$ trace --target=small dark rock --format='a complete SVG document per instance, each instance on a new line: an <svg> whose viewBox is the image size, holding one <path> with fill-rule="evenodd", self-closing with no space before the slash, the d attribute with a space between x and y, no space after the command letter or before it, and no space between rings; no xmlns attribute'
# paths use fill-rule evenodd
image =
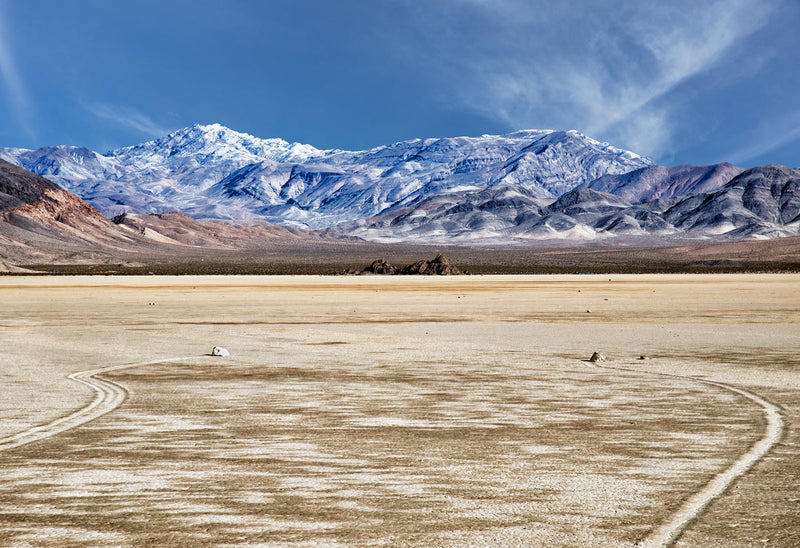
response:
<svg viewBox="0 0 800 548"><path fill-rule="evenodd" d="M604 361L607 360L605 356L597 352L594 352L590 358L589 361L593 363Z"/></svg>

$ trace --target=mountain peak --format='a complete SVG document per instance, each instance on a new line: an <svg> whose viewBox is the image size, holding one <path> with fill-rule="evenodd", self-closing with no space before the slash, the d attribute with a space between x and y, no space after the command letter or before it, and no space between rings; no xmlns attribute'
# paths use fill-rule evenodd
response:
<svg viewBox="0 0 800 548"><path fill-rule="evenodd" d="M196 217L262 218L289 224L326 228L343 221L364 218L444 192L475 191L509 183L542 198L556 198L568 190L608 173L624 173L649 164L637 155L595 142L575 131L528 129L502 135L416 139L362 151L324 150L279 139L263 139L215 123L192 125L145 143L113 151L98 158L98 170L74 157L65 158L52 152L17 157L20 163L48 175L113 216L124 211L147 213L175 209Z"/></svg>
<svg viewBox="0 0 800 548"><path fill-rule="evenodd" d="M202 154L211 157L237 157L249 163L266 159L276 161L304 161L325 153L310 145L299 143L291 143L279 138L262 139L249 134L236 131L217 123L211 124L196 124L174 131L163 137L140 144L111 151L106 155L127 160L133 157L161 155L171 158Z"/></svg>
<svg viewBox="0 0 800 548"><path fill-rule="evenodd" d="M232 143L254 141L252 142L265 141L288 145L288 142L279 138L261 139L247 133L237 131L218 123L211 124L194 124L188 127L174 131L165 137L167 139L202 139L214 142Z"/></svg>
<svg viewBox="0 0 800 548"><path fill-rule="evenodd" d="M557 130L549 129L522 129L504 135L504 137L511 138L535 138L550 134L555 132ZM491 135L484 135L484 137L494 137Z"/></svg>
<svg viewBox="0 0 800 548"><path fill-rule="evenodd" d="M175 210L194 217L271 220L288 225L316 228L343 226L353 235L385 241L417 238L472 242L484 239L591 238L618 235L685 234L690 236L765 237L797 233L800 228L800 173L781 166L762 166L745 172L731 165L661 167L634 153L591 138L575 130L528 129L502 135L416 139L362 151L326 150L278 139L261 139L216 123L191 125L152 141L101 155L79 147L50 147L36 150L0 149L0 156L57 181L109 215L125 212L145 213ZM29 213L48 220L46 201L37 201ZM6 200L16 209L13 191Z"/></svg>

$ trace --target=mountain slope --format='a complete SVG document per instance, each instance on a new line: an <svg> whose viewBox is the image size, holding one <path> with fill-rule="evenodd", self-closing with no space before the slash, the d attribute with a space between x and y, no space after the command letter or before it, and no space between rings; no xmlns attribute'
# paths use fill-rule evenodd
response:
<svg viewBox="0 0 800 548"><path fill-rule="evenodd" d="M0 220L7 228L14 227L34 233L47 234L62 233L87 242L122 241L126 239L109 220L88 204L76 196L64 190L50 181L0 159Z"/></svg>
<svg viewBox="0 0 800 548"><path fill-rule="evenodd" d="M136 238L124 234L112 223L91 206L76 196L62 189L50 181L0 159L0 271L14 271L20 269L16 265L36 262L52 263L69 256L70 261L94 260L111 249L127 248L135 243Z"/></svg>
<svg viewBox="0 0 800 548"><path fill-rule="evenodd" d="M381 215L336 227L336 231L360 236L372 240L386 242L409 240L448 241L464 243L496 238L511 238L511 231L525 221L540 220L544 209L553 200L538 197L534 192L513 184L502 184L484 190L465 192L443 193L425 199L411 207L397 208Z"/></svg>
<svg viewBox="0 0 800 548"><path fill-rule="evenodd" d="M217 125L194 125L154 141L101 154L77 147L52 147L36 150L0 149L0 156L53 180L86 199L109 217L126 211L143 213L176 210L198 217L270 220L303 227L322 228L346 221L373 216L397 207L406 207L441 192L480 190L503 184L516 184L539 196L552 198L607 173L625 173L651 164L638 155L589 138L574 131L528 130L500 136L418 139L362 151L319 150L311 146L274 139L260 139Z"/></svg>
<svg viewBox="0 0 800 548"><path fill-rule="evenodd" d="M605 173L621 173L650 163L635 154L590 139L578 133L529 130L502 136L464 137L407 141L363 152L336 152L291 168L266 164L254 169L249 165L219 184L230 191L234 180L237 193L255 197L264 205L252 211L271 220L320 227L372 216L401 207L406 207L440 193L459 191L478 191L498 185L515 184L541 197L556 197L565 191Z"/></svg>
<svg viewBox="0 0 800 548"><path fill-rule="evenodd" d="M656 199L640 203L632 203L617 195L582 186L566 193L554 201L544 200L516 185L497 186L480 192L459 192L434 196L410 207L335 228L345 233L354 234L368 240L387 242L405 240L472 243L509 242L552 239L580 241L610 238L616 236L657 239L670 238L713 238L717 239L774 238L800 234L800 171L772 164L747 170L724 184L701 177L693 177L695 186L710 185L715 191L676 198L684 184L662 187L650 196L669 194L670 199ZM632 179L640 190L646 188L640 175ZM700 168L698 172L715 173L715 169Z"/></svg>
<svg viewBox="0 0 800 548"><path fill-rule="evenodd" d="M717 192L689 197L683 200L665 212L664 217L677 228L690 232L704 232L714 234L725 233L733 237L780 237L800 233L800 171L777 165L767 165L750 169L735 177Z"/></svg>
<svg viewBox="0 0 800 548"><path fill-rule="evenodd" d="M417 139L361 151L325 150L277 139L261 139L216 125L194 125L149 142L101 154L84 148L61 146L30 150L12 148L0 149L0 156L46 176L81 196L108 216L130 215L116 228L130 237L137 236L135 226L149 227L151 237L143 240L178 245L245 245L248 237L218 242L211 224L173 215L149 217L145 214L176 211L194 218L233 219L241 227L270 222L294 228L328 229L330 235L352 235L377 241L434 241L442 243L511 242L551 239L583 241L616 237L637 238L774 238L800 233L798 172L782 166L763 166L746 171L726 163L704 166L659 167L632 152L601 143L575 131L527 130L496 136ZM270 224L253 238L274 237L280 232ZM168 235L186 234L185 241ZM293 238L291 230L280 237Z"/></svg>
<svg viewBox="0 0 800 548"><path fill-rule="evenodd" d="M632 203L637 203L654 200L664 200L675 199L695 194L712 192L720 188L744 170L727 163L705 166L697 166L683 165L668 167L653 165L623 174L606 174L584 185L586 188L614 194Z"/></svg>
<svg viewBox="0 0 800 548"><path fill-rule="evenodd" d="M144 215L140 214L124 213L114 218L113 222L122 229L140 237L142 241L157 245L162 244L200 248L243 250L255 250L271 245L275 242L310 242L335 239L329 235L263 222L248 223L209 219L196 219L177 212Z"/></svg>
<svg viewBox="0 0 800 548"><path fill-rule="evenodd" d="M197 261L197 255L206 256L209 252L239 255L272 253L277 246L294 245L299 247L312 245L322 249L333 248L355 239L323 234L264 222L240 223L218 220L197 220L178 213L151 215L123 214L111 221L90 205L47 179L0 159L0 272L21 270L20 265L114 265L112 269L119 267L129 268L133 264L142 265L141 260L180 264L185 261Z"/></svg>

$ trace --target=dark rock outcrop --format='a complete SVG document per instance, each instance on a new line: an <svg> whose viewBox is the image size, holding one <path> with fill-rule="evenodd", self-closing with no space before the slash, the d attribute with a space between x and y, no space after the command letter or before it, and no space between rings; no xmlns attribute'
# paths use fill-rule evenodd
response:
<svg viewBox="0 0 800 548"><path fill-rule="evenodd" d="M384 259L376 260L359 272L350 269L337 273L341 275L351 275L355 274L362 275L461 275L468 274L468 272L463 272L449 262L447 258L440 254L431 260L421 260L401 268L397 268Z"/></svg>
<svg viewBox="0 0 800 548"><path fill-rule="evenodd" d="M367 274L390 275L396 274L398 272L396 267L395 267L389 263L384 259L380 259L372 262L371 264L364 268L361 274Z"/></svg>
<svg viewBox="0 0 800 548"><path fill-rule="evenodd" d="M459 275L463 274L458 268L450 264L447 258L440 254L430 261L426 260L418 261L401 269L398 274L405 275Z"/></svg>

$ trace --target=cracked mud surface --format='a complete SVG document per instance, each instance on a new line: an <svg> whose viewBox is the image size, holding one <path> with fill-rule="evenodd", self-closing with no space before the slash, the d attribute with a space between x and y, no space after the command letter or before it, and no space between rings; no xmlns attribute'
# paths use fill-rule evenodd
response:
<svg viewBox="0 0 800 548"><path fill-rule="evenodd" d="M7 398L0 401L0 436L58 417L92 398L62 376L93 367L188 355L198 358L115 371L103 376L130 391L126 402L110 414L60 435L0 453L0 544L23 546L259 546L360 545L462 546L467 545L632 546L759 439L764 429L763 412L744 397L693 380L650 376L651 371L708 378L753 391L784 407L787 432L783 441L688 528L677 546L789 546L797 537L799 377L797 329L800 318L800 278L788 276L628 277L609 282L607 277L545 278L485 278L399 281L316 278L42 279L1 280L0 290L9 314L0 323L0 342L16 352L0 358ZM627 371L594 369L579 360L600 349ZM233 351L228 360L202 356L216 343Z"/></svg>

